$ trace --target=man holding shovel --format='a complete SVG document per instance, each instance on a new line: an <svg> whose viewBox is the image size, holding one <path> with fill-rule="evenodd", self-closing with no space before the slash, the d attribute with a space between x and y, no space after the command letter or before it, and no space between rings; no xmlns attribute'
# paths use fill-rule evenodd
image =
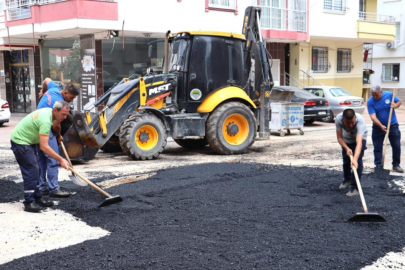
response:
<svg viewBox="0 0 405 270"><path fill-rule="evenodd" d="M71 193L61 190L58 181L58 172L59 162L49 156L40 149L38 150L38 158L40 169L40 175L39 188L42 195L48 195L52 197L68 197ZM79 93L77 89L71 84L66 85L64 89L61 90L58 85L49 78L46 78L43 82L43 87L40 94L41 99L36 109L47 108L53 108L55 102L60 101L72 102ZM60 122L55 121L49 134L49 146L58 154L58 144L62 139Z"/></svg>
<svg viewBox="0 0 405 270"><path fill-rule="evenodd" d="M24 210L30 212L40 212L45 207L51 207L53 202L43 198L38 186L39 180L39 166L37 156L37 147L38 143L41 150L50 157L57 160L63 168L68 169L68 162L52 149L48 144L49 134L51 130L52 123L56 121L60 123L66 118L69 112L69 104L63 101L55 102L54 109L48 108L41 109L33 112L22 119L16 126L11 135L11 147L21 171L24 185Z"/></svg>
<svg viewBox="0 0 405 270"><path fill-rule="evenodd" d="M335 120L337 140L342 147L343 169L344 180L339 187L339 189L347 189L350 185L350 191L345 195L350 196L355 196L359 195L354 174L351 170L352 165L357 169L357 173L360 181L362 175L363 167L363 162L362 160L366 147L367 129L364 118L359 114L355 113L353 109L347 109L337 115ZM351 155L353 155L353 161L349 160Z"/></svg>
<svg viewBox="0 0 405 270"><path fill-rule="evenodd" d="M372 130L372 139L374 147L374 163L377 168L383 168L382 159L382 155L384 139L387 133L387 129L391 108L392 108L391 122L388 136L392 149L392 160L393 170L402 174L405 171L400 167L401 145L401 135L394 109L400 107L401 103L400 99L395 96L393 100L393 93L381 91L380 86L376 85L370 89L372 97L370 97L367 103L368 112L373 123Z"/></svg>

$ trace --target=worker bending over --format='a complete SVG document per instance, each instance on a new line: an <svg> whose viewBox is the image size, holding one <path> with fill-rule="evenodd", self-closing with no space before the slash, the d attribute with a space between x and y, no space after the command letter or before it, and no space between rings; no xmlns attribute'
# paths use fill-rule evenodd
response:
<svg viewBox="0 0 405 270"><path fill-rule="evenodd" d="M360 181L363 169L363 162L362 160L364 152L366 148L367 130L364 118L359 113L355 113L353 109L347 109L337 115L335 120L337 140L342 147L343 167L343 173L344 179L339 188L344 190L350 186L350 191L345 195L350 196L354 196L358 195L357 185L355 179L354 174L351 170L352 165L357 169L357 173ZM353 161L349 160L351 155L353 155Z"/></svg>
<svg viewBox="0 0 405 270"><path fill-rule="evenodd" d="M50 157L58 161L63 168L68 169L69 163L52 149L48 143L49 134L54 121L61 122L66 118L69 112L69 104L64 101L57 101L53 109L49 108L45 108L32 112L21 120L13 130L11 136L11 148L19 165L22 175L24 187L24 210L30 212L40 212L45 207L51 207L53 202L43 198L39 190L39 179L40 173L37 155L38 143L41 150Z"/></svg>

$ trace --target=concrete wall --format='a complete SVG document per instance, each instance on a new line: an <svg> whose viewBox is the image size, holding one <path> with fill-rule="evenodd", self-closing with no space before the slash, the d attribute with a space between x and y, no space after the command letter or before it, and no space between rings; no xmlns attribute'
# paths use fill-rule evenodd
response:
<svg viewBox="0 0 405 270"><path fill-rule="evenodd" d="M228 12L211 10L206 13L205 6L205 0L184 0L180 1L154 0L149 0L146 7L146 2L142 0L120 0L119 5L119 19L116 28L121 29L122 21L125 20L125 29L133 31L148 32L157 32L164 33L168 30L176 31L193 30L210 30L232 32L241 33L244 13L246 7L251 4L251 0L237 0L238 10L237 16L234 12ZM147 7L153 7L153 10L148 10Z"/></svg>
<svg viewBox="0 0 405 270"><path fill-rule="evenodd" d="M376 72L370 77L371 84L377 84L384 88L389 89L394 87L397 88L405 88L405 15L403 11L405 10L405 1L403 0L401 1L378 1L378 7L379 13L394 16L396 21L400 26L400 34L397 43L396 42L397 48L395 49L387 49L386 43L374 44L373 48L373 52L372 69ZM382 82L382 65L389 63L400 63L400 78L399 82Z"/></svg>
<svg viewBox="0 0 405 270"><path fill-rule="evenodd" d="M163 37L168 30L175 32L189 30L201 30L220 31L241 33L244 13L246 7L252 4L252 0L237 0L237 11L230 12L217 10L210 10L206 11L206 0L152 0L146 1L142 0L120 0L115 3L92 1L76 0L74 1L63 2L40 6L34 6L30 9L36 12L34 17L26 19L7 22L12 26L10 35L14 38L17 37L28 39L32 37L32 23L35 23L35 33L46 35L52 32L62 31L65 33L59 33L64 37L69 37L81 34L87 34L98 33L103 37L95 37L99 39L107 37L107 30L122 30L124 20L124 33L128 36L136 36L143 37L145 33L152 33L151 37ZM87 16L80 13L80 3L86 3L99 5L118 4L118 19L113 19L107 16L106 19L100 19L96 17L99 8L92 9L93 12ZM52 17L55 21L50 22L41 20L48 17L41 12L48 8L64 6L62 5L76 7L76 12L51 12ZM0 37L7 38L7 33L6 29L2 23L0 13ZM105 14L105 7L99 12ZM64 13L68 13L73 15L69 17ZM75 18L70 18L73 16L78 16ZM46 37L52 39L52 36Z"/></svg>
<svg viewBox="0 0 405 270"><path fill-rule="evenodd" d="M144 33L155 33L153 37L162 36L169 30L175 32L189 30L202 30L221 31L241 33L245 8L253 2L250 0L237 0L237 12L230 12L214 10L210 10L206 13L206 0L184 0L180 1L156 0L152 0L146 1L142 0L120 0L118 3L118 19L103 19L78 17L73 19L62 17L58 20L51 22L44 22L36 23L35 28L36 33L44 33L61 30L72 31L70 35L96 33L105 30L122 30L124 21L124 29L126 35L135 36L143 36ZM13 27L13 35L25 35L32 34L32 22L17 26L21 22L14 21L9 23L16 26ZM36 10L40 7L43 9L46 6L67 5L72 4L69 2L63 2L44 6L35 6ZM4 28L0 30L0 37L6 37L7 33ZM97 4L95 0L89 2ZM76 28L82 28L80 31ZM68 31L65 35L69 35Z"/></svg>
<svg viewBox="0 0 405 270"><path fill-rule="evenodd" d="M322 37L327 38L327 37L335 39L338 38L357 38L357 21L359 17L359 1L346 1L342 1L346 3L346 11L340 13L336 13L324 12L323 7L324 1L310 1L309 32L311 39L314 37Z"/></svg>

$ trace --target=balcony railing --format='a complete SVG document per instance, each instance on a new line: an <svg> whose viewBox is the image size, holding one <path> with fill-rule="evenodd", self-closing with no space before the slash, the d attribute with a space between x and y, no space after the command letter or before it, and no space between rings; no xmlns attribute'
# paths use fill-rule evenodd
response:
<svg viewBox="0 0 405 270"><path fill-rule="evenodd" d="M7 20L10 21L29 18L31 17L31 12L30 7L33 5L42 5L55 3L59 2L72 1L70 0L6 0L6 2ZM90 0L94 1L115 2L117 0Z"/></svg>
<svg viewBox="0 0 405 270"><path fill-rule="evenodd" d="M359 12L359 20L371 22L385 23L390 24L395 24L395 17L387 15L383 15L374 13L363 12Z"/></svg>
<svg viewBox="0 0 405 270"><path fill-rule="evenodd" d="M267 7L261 6L262 11L261 14L261 27L264 29L287 30L289 31L306 32L307 30L307 10L300 10L281 8Z"/></svg>

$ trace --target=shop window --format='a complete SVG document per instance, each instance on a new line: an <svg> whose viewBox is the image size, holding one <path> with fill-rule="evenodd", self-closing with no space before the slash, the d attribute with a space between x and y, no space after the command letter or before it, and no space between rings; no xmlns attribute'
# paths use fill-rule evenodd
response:
<svg viewBox="0 0 405 270"><path fill-rule="evenodd" d="M345 12L345 7L344 2L345 4L344 0L324 0L324 11L331 12L338 12L342 13Z"/></svg>
<svg viewBox="0 0 405 270"><path fill-rule="evenodd" d="M352 68L351 54L351 50L349 49L338 49L337 54L337 72L350 72Z"/></svg>
<svg viewBox="0 0 405 270"><path fill-rule="evenodd" d="M328 48L324 47L313 47L312 50L312 71L315 72L328 72L329 68L328 53Z"/></svg>
<svg viewBox="0 0 405 270"><path fill-rule="evenodd" d="M164 42L158 42L162 39L149 38L127 37L125 39L125 50L123 49L122 40L120 39L116 39L102 40L102 67L104 92L108 91L114 84L120 82L123 78L135 79L145 75L149 67L154 67L154 72L160 72L161 69L163 65L164 51ZM149 45L153 45L152 56L148 57L148 51Z"/></svg>
<svg viewBox="0 0 405 270"><path fill-rule="evenodd" d="M382 71L382 81L385 82L399 82L400 78L400 64L383 64Z"/></svg>
<svg viewBox="0 0 405 270"><path fill-rule="evenodd" d="M205 0L205 11L207 12L210 10L217 10L227 12L233 12L237 15L238 14L237 5L237 0Z"/></svg>
<svg viewBox="0 0 405 270"><path fill-rule="evenodd" d="M42 57L42 71L44 75L44 78L48 77L50 78L61 86L70 83L80 87L81 79L81 72L80 41L79 39L62 39L58 40L45 40L41 49Z"/></svg>

